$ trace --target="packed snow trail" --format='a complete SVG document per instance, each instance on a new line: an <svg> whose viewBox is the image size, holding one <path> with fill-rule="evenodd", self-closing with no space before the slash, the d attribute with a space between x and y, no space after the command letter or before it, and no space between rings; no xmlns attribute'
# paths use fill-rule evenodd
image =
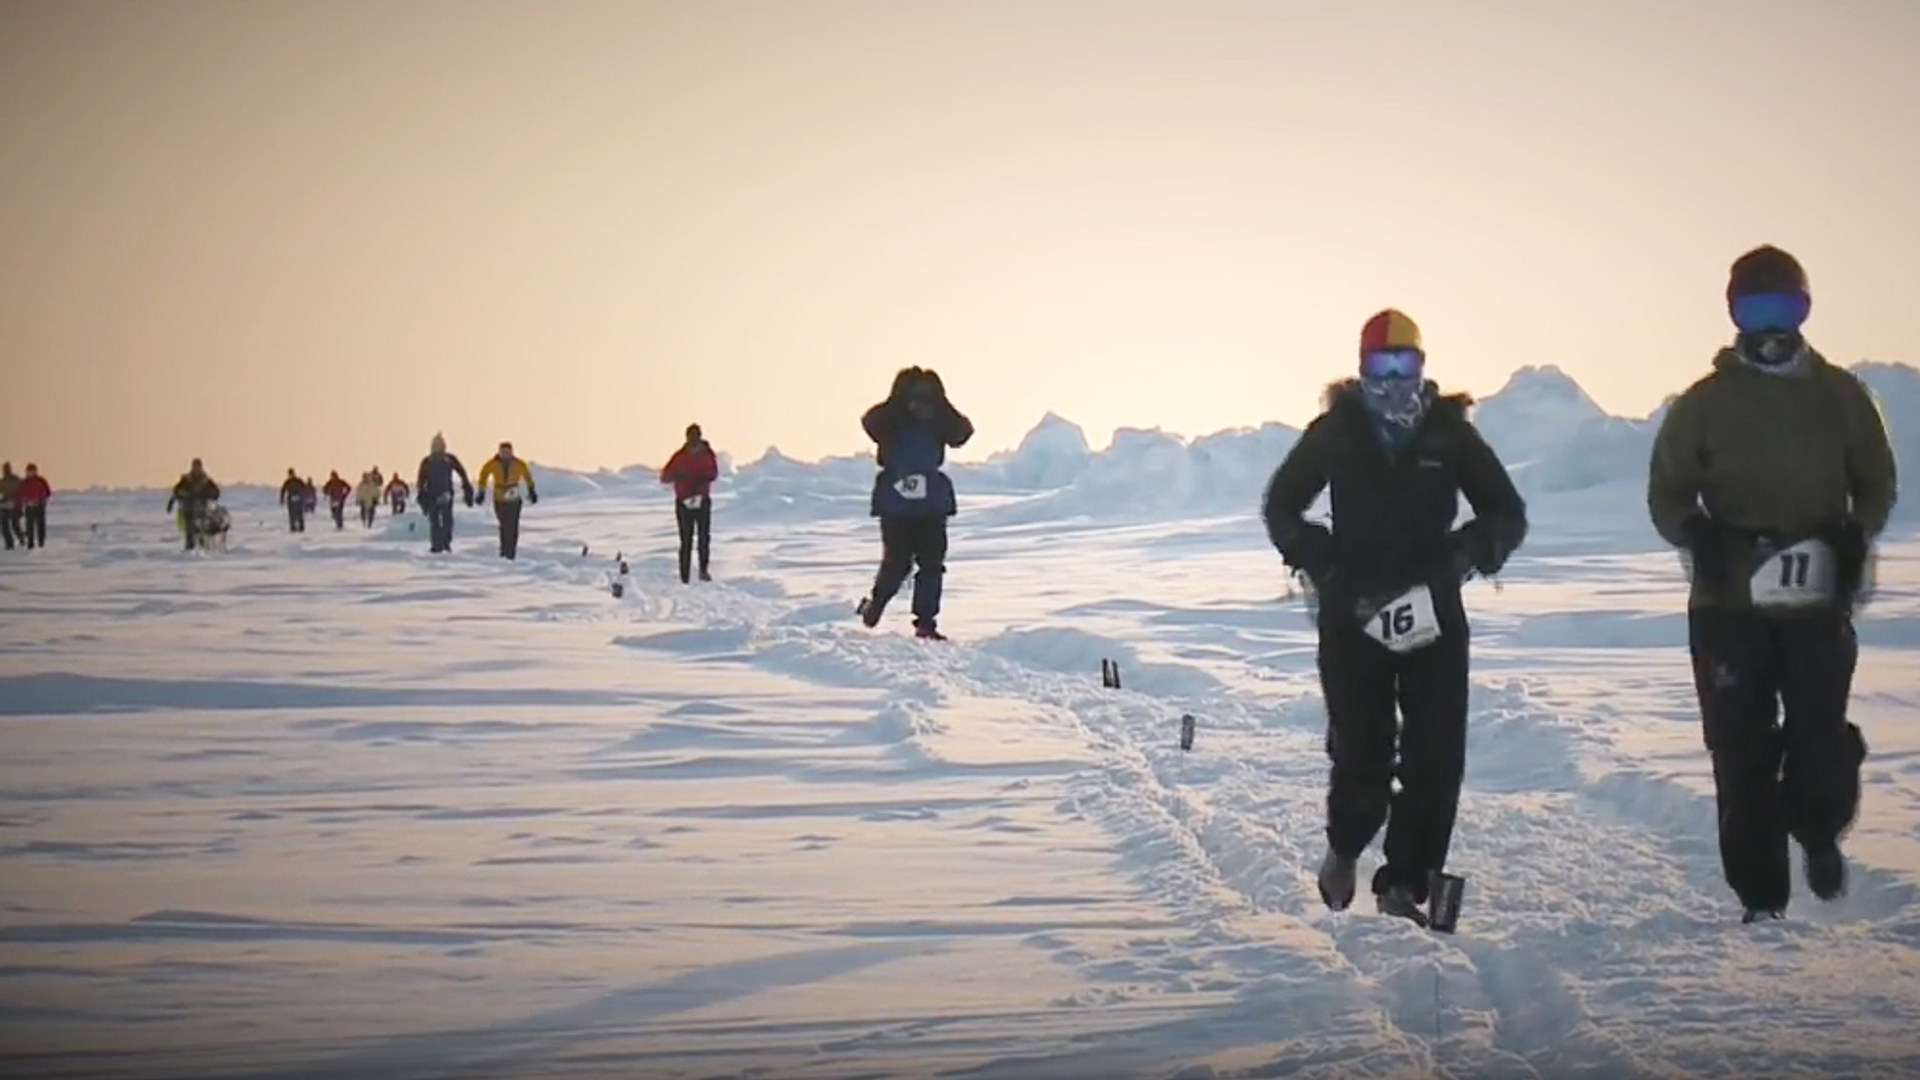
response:
<svg viewBox="0 0 1920 1080"><path fill-rule="evenodd" d="M0 775L0 843L7 844L5 1068L13 1074L229 1076L873 1076L1737 1076L1795 1071L1912 1072L1920 1012L1913 877L1897 860L1856 867L1853 897L1828 909L1799 899L1788 924L1742 928L1719 880L1682 667L1663 654L1565 647L1600 632L1674 652L1671 622L1630 595L1643 571L1580 560L1516 571L1503 594L1469 593L1482 618L1468 781L1452 867L1470 880L1459 935L1441 937L1369 913L1328 914L1314 894L1325 761L1304 616L1254 595L1193 606L1208 582L1277 579L1270 553L1211 545L1169 562L1169 542L1193 523L1043 546L1015 531L956 529L950 643L915 643L892 621L869 633L850 614L872 565L866 522L796 529L721 522L717 584L680 586L666 532L614 507L582 505L539 518L514 564L464 520L454 557L432 559L400 523L349 537L245 535L226 556L189 556L120 534L0 572L17 619L0 627L0 714L13 739ZM1896 729L1911 707L1870 686L1873 798L1862 826L1890 861L1908 787ZM1676 773L1634 755L1620 732L1656 720L1674 730ZM1534 588L1546 573L1607 576L1605 588ZM614 601L605 575L624 548L632 591ZM1100 657L1121 659L1126 691L1100 689ZM1181 713L1200 718L1193 751L1176 747ZM1895 596L1886 628L1911 614Z"/></svg>

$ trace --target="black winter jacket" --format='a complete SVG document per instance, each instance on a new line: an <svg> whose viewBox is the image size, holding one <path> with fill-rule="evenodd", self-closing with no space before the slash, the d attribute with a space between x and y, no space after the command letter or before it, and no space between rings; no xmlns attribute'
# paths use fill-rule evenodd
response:
<svg viewBox="0 0 1920 1080"><path fill-rule="evenodd" d="M1271 478L1262 511L1270 538L1291 566L1306 573L1322 596L1339 603L1383 601L1422 582L1440 594L1458 596L1461 563L1470 563L1483 574L1496 573L1527 535L1526 507L1501 461L1467 417L1471 399L1464 395L1435 396L1407 448L1390 456L1359 394L1356 380L1329 386L1323 414L1310 423ZM1303 516L1324 490L1331 488L1332 539ZM1452 528L1464 493L1476 517L1456 532Z"/></svg>

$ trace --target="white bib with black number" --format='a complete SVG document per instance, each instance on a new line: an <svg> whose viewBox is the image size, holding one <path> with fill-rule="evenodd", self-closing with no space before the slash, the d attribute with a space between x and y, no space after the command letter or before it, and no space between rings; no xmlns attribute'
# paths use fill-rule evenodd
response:
<svg viewBox="0 0 1920 1080"><path fill-rule="evenodd" d="M1832 599L1835 582L1834 553L1828 545L1816 539L1807 539L1771 554L1750 577L1750 595L1755 608L1779 609L1801 608L1827 603Z"/></svg>
<svg viewBox="0 0 1920 1080"><path fill-rule="evenodd" d="M500 487L497 498L503 502L519 502L522 498L520 487L517 483L510 483Z"/></svg>
<svg viewBox="0 0 1920 1080"><path fill-rule="evenodd" d="M706 496L697 494L688 496L681 500L681 504L688 509L697 511L703 508L706 504Z"/></svg>
<svg viewBox="0 0 1920 1080"><path fill-rule="evenodd" d="M927 485L925 476L917 473L900 477L893 485L894 489L901 498L909 500L924 500L927 496Z"/></svg>
<svg viewBox="0 0 1920 1080"><path fill-rule="evenodd" d="M1368 635L1395 653L1408 653L1429 645L1440 638L1441 633L1430 590L1425 584L1416 586L1378 609L1366 622L1365 628Z"/></svg>

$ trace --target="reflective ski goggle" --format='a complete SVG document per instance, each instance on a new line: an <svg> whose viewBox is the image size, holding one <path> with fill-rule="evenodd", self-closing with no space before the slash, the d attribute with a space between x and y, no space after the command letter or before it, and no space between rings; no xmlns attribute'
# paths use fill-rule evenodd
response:
<svg viewBox="0 0 1920 1080"><path fill-rule="evenodd" d="M1743 333L1798 330L1805 321L1810 311L1810 297L1805 292L1772 292L1735 297L1731 303L1731 316L1737 328Z"/></svg>
<svg viewBox="0 0 1920 1080"><path fill-rule="evenodd" d="M1424 355L1420 350L1409 348L1397 348L1370 351L1362 355L1360 369L1362 377L1372 379L1397 377L1402 378L1414 378L1422 373L1424 365Z"/></svg>

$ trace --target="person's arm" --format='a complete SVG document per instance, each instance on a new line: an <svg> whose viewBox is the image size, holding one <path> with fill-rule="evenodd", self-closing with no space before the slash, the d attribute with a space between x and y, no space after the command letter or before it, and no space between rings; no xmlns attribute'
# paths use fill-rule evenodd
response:
<svg viewBox="0 0 1920 1080"><path fill-rule="evenodd" d="M942 402L946 413L943 434L944 440L949 447L958 448L965 446L975 433L975 428L970 419L950 404Z"/></svg>
<svg viewBox="0 0 1920 1080"><path fill-rule="evenodd" d="M1327 443L1330 436L1325 415L1309 424L1271 476L1263 498L1262 517L1271 543L1289 565L1315 579L1330 569L1331 535L1324 526L1306 521L1304 515L1327 486Z"/></svg>
<svg viewBox="0 0 1920 1080"><path fill-rule="evenodd" d="M1700 400L1695 389L1690 389L1671 404L1656 433L1649 461L1647 504L1651 522L1661 538L1674 547L1689 547L1698 527L1689 523L1702 516L1700 500L1705 480L1702 459L1704 434Z"/></svg>
<svg viewBox="0 0 1920 1080"><path fill-rule="evenodd" d="M1897 499L1897 464L1884 418L1869 389L1857 378L1849 374L1844 406L1846 418L1846 467L1850 486L1851 514L1866 539L1873 540L1886 528Z"/></svg>
<svg viewBox="0 0 1920 1080"><path fill-rule="evenodd" d="M898 424L898 405L894 400L890 399L868 409L861 419L861 426L872 442L878 445L885 445L891 438Z"/></svg>
<svg viewBox="0 0 1920 1080"><path fill-rule="evenodd" d="M717 456L709 446L704 453L699 456L699 468L698 479L703 483L710 485L718 480L718 465Z"/></svg>
<svg viewBox="0 0 1920 1080"><path fill-rule="evenodd" d="M1466 544L1466 564L1484 575L1496 575L1524 541L1529 528L1525 503L1498 455L1470 421L1463 420L1457 472L1460 489L1474 511L1474 518L1460 528Z"/></svg>
<svg viewBox="0 0 1920 1080"><path fill-rule="evenodd" d="M660 471L659 476L659 482L664 485L675 483L680 470L684 465L685 448L681 448L674 451Z"/></svg>

